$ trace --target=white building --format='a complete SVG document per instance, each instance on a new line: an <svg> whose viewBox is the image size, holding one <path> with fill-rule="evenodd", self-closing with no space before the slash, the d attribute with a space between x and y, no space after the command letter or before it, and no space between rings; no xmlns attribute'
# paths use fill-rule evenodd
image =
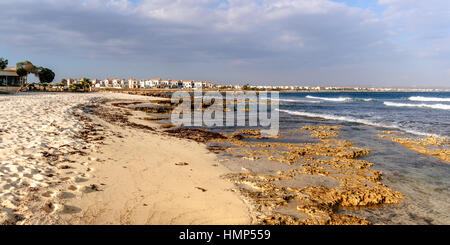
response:
<svg viewBox="0 0 450 245"><path fill-rule="evenodd" d="M176 88L182 88L183 86L183 82L180 80L170 80L170 83L169 88L175 89Z"/></svg>
<svg viewBox="0 0 450 245"><path fill-rule="evenodd" d="M204 88L205 87L205 83L200 81L195 81L194 84L194 88L200 89L198 88Z"/></svg>
<svg viewBox="0 0 450 245"><path fill-rule="evenodd" d="M194 87L194 83L191 81L183 81L182 84L183 88L188 89L190 89Z"/></svg>
<svg viewBox="0 0 450 245"><path fill-rule="evenodd" d="M121 79L113 79L112 82L112 87L115 88L119 88L121 87L120 83L121 85Z"/></svg>
<svg viewBox="0 0 450 245"><path fill-rule="evenodd" d="M154 80L141 80L140 84L141 88L153 88L157 86L154 84L156 84Z"/></svg>
<svg viewBox="0 0 450 245"><path fill-rule="evenodd" d="M170 81L168 80L160 80L160 82L159 87L162 88L169 88L170 84Z"/></svg>
<svg viewBox="0 0 450 245"><path fill-rule="evenodd" d="M105 79L101 81L102 88L103 87L104 87L108 88L113 87L113 81L110 79Z"/></svg>
<svg viewBox="0 0 450 245"><path fill-rule="evenodd" d="M66 81L66 84L65 85L70 88L72 84L76 83L76 81L74 79L70 78L69 77Z"/></svg>
<svg viewBox="0 0 450 245"><path fill-rule="evenodd" d="M101 81L97 79L93 79L92 81L91 79L91 83L92 87L100 87L100 85Z"/></svg>
<svg viewBox="0 0 450 245"><path fill-rule="evenodd" d="M140 88L139 87L139 83L136 79L132 78L128 80L128 85L129 85L128 87L132 89Z"/></svg>

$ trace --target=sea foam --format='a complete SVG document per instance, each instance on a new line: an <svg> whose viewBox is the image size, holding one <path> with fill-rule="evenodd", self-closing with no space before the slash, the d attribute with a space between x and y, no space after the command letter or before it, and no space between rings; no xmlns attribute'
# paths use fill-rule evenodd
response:
<svg viewBox="0 0 450 245"><path fill-rule="evenodd" d="M444 104L418 104L404 103L388 102L384 102L384 105L388 106L401 107L413 107L426 108L439 109L446 110L450 110L450 105Z"/></svg>
<svg viewBox="0 0 450 245"><path fill-rule="evenodd" d="M426 101L433 102L450 102L450 98L446 98L432 97L415 96L411 96L413 97L409 97L409 100L414 101L419 101L428 102Z"/></svg>
<svg viewBox="0 0 450 245"><path fill-rule="evenodd" d="M312 99L316 99L328 101L341 102L348 101L352 100L352 98L346 97L332 98L324 97L308 96L310 95L306 96L306 98Z"/></svg>
<svg viewBox="0 0 450 245"><path fill-rule="evenodd" d="M400 127L396 125L391 125L380 123L375 122L365 119L360 119L352 117L344 116L339 116L330 114L326 114L314 113L300 111L284 110L278 109L278 111L286 113L293 115L295 115L313 118L321 118L329 120L342 121L362 124L370 126L386 128L402 130L403 131L411 134L423 136L427 136L442 137L441 135L426 133L409 129L407 129Z"/></svg>

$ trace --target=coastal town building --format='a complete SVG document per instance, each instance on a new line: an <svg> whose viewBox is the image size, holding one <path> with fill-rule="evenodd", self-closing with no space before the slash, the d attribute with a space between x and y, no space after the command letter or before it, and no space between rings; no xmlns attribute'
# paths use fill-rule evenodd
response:
<svg viewBox="0 0 450 245"><path fill-rule="evenodd" d="M145 80L140 80L139 83L139 88L145 88Z"/></svg>
<svg viewBox="0 0 450 245"><path fill-rule="evenodd" d="M169 87L170 88L174 89L178 88L182 88L183 86L183 82L180 80L170 80Z"/></svg>
<svg viewBox="0 0 450 245"><path fill-rule="evenodd" d="M205 87L208 88L212 88L216 87L216 84L211 82L206 82Z"/></svg>
<svg viewBox="0 0 450 245"><path fill-rule="evenodd" d="M140 88L154 88L158 87L159 83L159 80L157 79L150 79L148 80L141 80L140 83Z"/></svg>
<svg viewBox="0 0 450 245"><path fill-rule="evenodd" d="M101 84L100 88L101 87L107 88L111 86L109 85L113 83L112 82L110 79L105 79L101 81L100 86Z"/></svg>
<svg viewBox="0 0 450 245"><path fill-rule="evenodd" d="M195 81L194 84L194 88L200 89L198 88L204 88L204 82L199 81Z"/></svg>
<svg viewBox="0 0 450 245"><path fill-rule="evenodd" d="M92 87L97 87L98 83L99 85L101 81L97 79L93 79L92 81L91 79Z"/></svg>
<svg viewBox="0 0 450 245"><path fill-rule="evenodd" d="M114 88L121 89L125 88L136 89L154 89L158 88L165 89L182 89L205 88L215 88L217 87L215 83L204 81L186 81L182 80L162 79L151 79L137 80L136 78L124 79L119 78L111 79L107 78L102 80L96 79L90 80L92 87L99 88ZM69 78L62 80L65 86L65 87L69 87L73 84L77 83L81 83L84 79L75 79Z"/></svg>
<svg viewBox="0 0 450 245"><path fill-rule="evenodd" d="M69 79L66 79L66 84L65 82L66 87L71 87L72 83L73 84L77 82L73 79L71 78L67 78Z"/></svg>
<svg viewBox="0 0 450 245"><path fill-rule="evenodd" d="M112 87L115 88L120 88L121 86L121 81L123 80L119 79L113 79L112 82Z"/></svg>
<svg viewBox="0 0 450 245"><path fill-rule="evenodd" d="M183 85L181 86L185 89L190 89L194 87L194 85L193 81L183 81L182 83Z"/></svg>
<svg viewBox="0 0 450 245"><path fill-rule="evenodd" d="M161 80L160 83L159 87L162 88L169 88L170 82L169 80Z"/></svg>
<svg viewBox="0 0 450 245"><path fill-rule="evenodd" d="M132 78L128 80L128 84L130 89L134 89L139 88L139 84L137 80L134 78Z"/></svg>
<svg viewBox="0 0 450 245"><path fill-rule="evenodd" d="M17 75L15 67L8 67L2 70L0 68L0 86L20 86L20 77Z"/></svg>
<svg viewBox="0 0 450 245"><path fill-rule="evenodd" d="M156 88L160 87L162 79L150 79L148 85L149 83L148 87L149 86L148 88Z"/></svg>

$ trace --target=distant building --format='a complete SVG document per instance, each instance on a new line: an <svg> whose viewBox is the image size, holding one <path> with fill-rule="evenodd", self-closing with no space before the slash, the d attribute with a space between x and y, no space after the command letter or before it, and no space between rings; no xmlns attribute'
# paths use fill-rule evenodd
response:
<svg viewBox="0 0 450 245"><path fill-rule="evenodd" d="M183 88L188 89L190 89L194 87L194 85L193 81L183 81L182 84Z"/></svg>
<svg viewBox="0 0 450 245"><path fill-rule="evenodd" d="M170 80L169 83L169 87L173 89L178 88L182 88L183 86L183 82L180 80Z"/></svg>
<svg viewBox="0 0 450 245"><path fill-rule="evenodd" d="M18 70L14 67L8 67L3 70L0 70L0 86L20 86L20 77L17 75L16 70Z"/></svg>
<svg viewBox="0 0 450 245"><path fill-rule="evenodd" d="M215 88L216 86L216 84L211 82L206 82L205 85L206 88Z"/></svg>
<svg viewBox="0 0 450 245"><path fill-rule="evenodd" d="M105 79L101 81L101 85L106 88L112 87L112 80L110 79Z"/></svg>
<svg viewBox="0 0 450 245"><path fill-rule="evenodd" d="M66 86L67 87L71 87L71 85L76 83L76 81L74 79L70 78L69 77L66 81L65 87Z"/></svg>
<svg viewBox="0 0 450 245"><path fill-rule="evenodd" d="M198 88L196 89L200 88L204 88L205 87L205 83L201 81L195 81L194 84L194 88Z"/></svg>
<svg viewBox="0 0 450 245"><path fill-rule="evenodd" d="M140 80L139 83L139 87L142 88L146 88L145 84L145 80Z"/></svg>
<svg viewBox="0 0 450 245"><path fill-rule="evenodd" d="M159 79L153 79L149 80L149 87L152 88L157 88L161 86L161 83L162 79L161 79L157 78Z"/></svg>
<svg viewBox="0 0 450 245"><path fill-rule="evenodd" d="M121 79L118 78L114 79L107 79L101 80L95 79L91 80L92 87L99 88L114 88L121 89L128 88L132 89L145 88L149 89L152 88L189 89L196 88L213 88L217 87L215 83L204 81L185 81L181 80L161 79L154 79L138 80L134 78L126 79ZM83 79L76 79L68 78L67 80L65 79L62 80L66 87L69 87L73 84L77 83L81 83Z"/></svg>
<svg viewBox="0 0 450 245"><path fill-rule="evenodd" d="M123 79L113 79L112 82L112 87L115 88L123 88L128 87L128 82Z"/></svg>
<svg viewBox="0 0 450 245"><path fill-rule="evenodd" d="M153 88L158 86L159 84L159 79L150 79L148 80L141 80L140 83L140 87L143 88Z"/></svg>
<svg viewBox="0 0 450 245"><path fill-rule="evenodd" d="M139 88L139 84L137 80L133 78L129 79L128 82L129 88L134 89Z"/></svg>
<svg viewBox="0 0 450 245"><path fill-rule="evenodd" d="M170 80L160 80L159 88L169 88L170 82Z"/></svg>

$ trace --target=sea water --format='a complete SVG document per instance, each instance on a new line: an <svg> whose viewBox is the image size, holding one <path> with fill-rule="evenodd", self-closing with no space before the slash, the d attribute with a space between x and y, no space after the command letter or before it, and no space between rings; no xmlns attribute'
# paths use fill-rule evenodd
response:
<svg viewBox="0 0 450 245"><path fill-rule="evenodd" d="M344 122L356 123L368 125L402 130L413 134L422 135L430 135L444 137L450 137L450 92L325 92L321 93L288 93L280 94L280 111L291 116L300 116L312 118L320 118Z"/></svg>
<svg viewBox="0 0 450 245"><path fill-rule="evenodd" d="M386 206L380 209L363 209L343 212L362 216L375 223L394 224L450 224L450 164L430 156L426 156L404 147L387 139L382 139L377 137L381 130L397 130L402 131L410 137L434 136L450 138L450 92L321 92L317 93L286 93L280 94L280 125L283 130L301 127L305 125L315 124L341 125L340 137L355 143L356 146L365 147L372 149L372 153L362 159L375 163L373 168L382 171L384 177L383 182L391 188L404 194L405 198L401 204L397 205Z"/></svg>

